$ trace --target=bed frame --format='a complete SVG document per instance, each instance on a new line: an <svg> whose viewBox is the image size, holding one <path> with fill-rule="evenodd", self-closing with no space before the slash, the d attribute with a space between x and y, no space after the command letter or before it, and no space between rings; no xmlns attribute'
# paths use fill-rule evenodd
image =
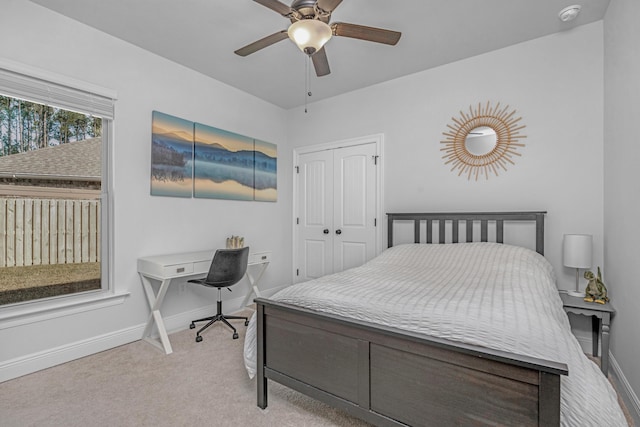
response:
<svg viewBox="0 0 640 427"><path fill-rule="evenodd" d="M565 364L463 344L333 315L321 314L259 297L257 303L257 403L260 408L267 408L268 378L378 426L471 425L556 426L560 424L560 376L569 374ZM454 226L450 234L454 243L459 242L458 227L466 222L466 241L471 241L474 224L480 223L481 241L488 241L489 223L495 222L496 242L502 243L504 235L503 226L505 221L536 221L536 250L542 254L544 246L544 212L515 212L511 213L388 213L388 246L393 244L393 225L395 221L414 221L415 243L421 242L421 224L427 223L426 243L432 243L432 228L436 222L439 228L440 244L444 242L445 226Z"/></svg>

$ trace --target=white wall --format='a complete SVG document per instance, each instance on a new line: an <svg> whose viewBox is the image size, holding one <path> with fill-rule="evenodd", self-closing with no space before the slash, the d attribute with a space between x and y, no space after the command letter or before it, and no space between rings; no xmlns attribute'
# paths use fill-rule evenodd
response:
<svg viewBox="0 0 640 427"><path fill-rule="evenodd" d="M0 23L0 56L117 91L114 160L115 245L114 282L117 290L131 292L123 304L19 327L0 328L0 373L17 372L51 362L50 353L59 353L57 361L138 337L148 312L136 270L137 256L202 249L219 246L229 234L242 234L256 250L273 250L274 260L263 280L266 287L274 288L291 282L291 148L381 133L385 135L385 211L437 210L547 210L546 254L556 268L560 288L573 288L574 271L562 267L561 246L563 233L590 233L594 235L594 265L603 265L603 210L618 224L608 226L606 275L618 307L626 297L627 313L616 316L612 349L638 390L640 378L632 361L639 342L632 303L637 294L629 258L635 247L625 237L624 215L614 213L629 205L629 198L610 199L617 186L627 190L623 194L638 196L633 181L616 167L618 161L630 167L640 145L620 135L634 135L633 130L610 119L606 137L616 137L628 150L607 149L607 209L603 203L603 23L599 22L392 81L310 105L308 115L299 107L286 112L251 96L23 0L4 0ZM266 203L149 197L150 146L152 109L279 144L278 203ZM522 157L499 176L475 183L450 172L440 155L442 132L460 110L486 100L514 107L526 126ZM204 307L204 289L186 293L173 289L163 310L169 319L179 319ZM630 98L618 93L606 107L615 117L619 102L631 106ZM629 17L616 9L615 21L624 20L630 27ZM625 77L624 85L638 75L636 66ZM629 117L638 117L637 101L629 112ZM589 334L585 325L578 325L578 333ZM638 211L637 196L631 204L633 213ZM8 43L19 33L21 42ZM634 0L624 0L627 9ZM73 51L60 46L75 46Z"/></svg>
<svg viewBox="0 0 640 427"><path fill-rule="evenodd" d="M207 249L223 246L227 235L242 235L253 250L273 250L273 261L261 284L267 288L290 283L291 248L291 179L290 175L291 151L286 143L284 110L216 81L24 0L4 0L0 20L0 57L94 84L117 92L114 144L114 182L115 226L113 280L117 292L131 292L123 304L15 327L0 326L0 381L12 372L20 372L47 363L48 353L55 350L59 362L75 354L97 350L140 337L149 310L137 273L136 260L140 256ZM153 109L158 111L278 144L278 203L270 203L150 197L151 113ZM199 310L210 304L215 307L216 293L196 286L193 292L179 292L179 287L170 290L163 311L168 318ZM236 286L230 298L243 296L249 287L246 282Z"/></svg>
<svg viewBox="0 0 640 427"><path fill-rule="evenodd" d="M293 147L345 139L364 135L382 133L385 138L385 212L478 210L483 211L516 210L546 210L546 255L556 269L560 288L573 288L575 281L575 270L563 268L561 258L562 236L566 233L590 233L594 235L594 265L602 265L603 153L603 72L602 21L388 82L309 105L307 114L300 108L289 110L289 140ZM476 182L451 172L442 159L440 142L452 116L459 117L459 111L487 101L512 106L522 118L525 148L517 150L523 155L498 176Z"/></svg>
<svg viewBox="0 0 640 427"><path fill-rule="evenodd" d="M637 222L640 217L640 184L638 178L638 167L640 163L640 134L636 128L640 117L640 27L637 20L640 15L640 3L636 0L617 0L611 2L604 20L605 95L604 138L605 142L604 161L605 168L604 185L605 196L604 200L605 262L604 276L615 308L617 312L612 322L611 349L630 386L636 393L640 392L640 312L637 305L640 300L640 283L637 270L640 257L640 229ZM636 399L633 404L640 418L640 402Z"/></svg>

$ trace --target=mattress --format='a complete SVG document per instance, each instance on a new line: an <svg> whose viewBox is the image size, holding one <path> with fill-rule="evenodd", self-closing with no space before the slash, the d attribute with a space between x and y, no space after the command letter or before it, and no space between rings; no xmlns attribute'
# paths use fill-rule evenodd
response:
<svg viewBox="0 0 640 427"><path fill-rule="evenodd" d="M552 267L544 257L526 248L493 243L463 243L459 244L411 244L392 247L362 266L285 288L269 299L313 310L450 340L564 363L568 366L569 376L561 376L561 425L566 426L626 426L627 422L618 403L615 391L595 363L586 357L572 332L558 292ZM245 365L250 376L255 375L256 355L256 315L250 321L245 340Z"/></svg>

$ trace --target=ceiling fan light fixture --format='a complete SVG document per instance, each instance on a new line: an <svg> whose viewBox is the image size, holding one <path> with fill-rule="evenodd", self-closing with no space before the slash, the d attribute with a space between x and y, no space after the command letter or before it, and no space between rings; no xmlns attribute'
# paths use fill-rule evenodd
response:
<svg viewBox="0 0 640 427"><path fill-rule="evenodd" d="M291 24L288 29L288 36L299 48L302 51L308 55L312 55L323 47L329 40L333 33L329 25L321 21L314 19L302 19Z"/></svg>

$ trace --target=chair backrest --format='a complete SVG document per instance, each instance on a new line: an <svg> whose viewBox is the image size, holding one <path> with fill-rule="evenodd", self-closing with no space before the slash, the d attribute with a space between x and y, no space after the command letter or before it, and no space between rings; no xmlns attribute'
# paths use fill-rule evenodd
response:
<svg viewBox="0 0 640 427"><path fill-rule="evenodd" d="M249 247L237 249L221 249L217 250L212 261L208 274L205 281L209 284L218 287L228 287L240 281L244 275L247 269L249 252Z"/></svg>

